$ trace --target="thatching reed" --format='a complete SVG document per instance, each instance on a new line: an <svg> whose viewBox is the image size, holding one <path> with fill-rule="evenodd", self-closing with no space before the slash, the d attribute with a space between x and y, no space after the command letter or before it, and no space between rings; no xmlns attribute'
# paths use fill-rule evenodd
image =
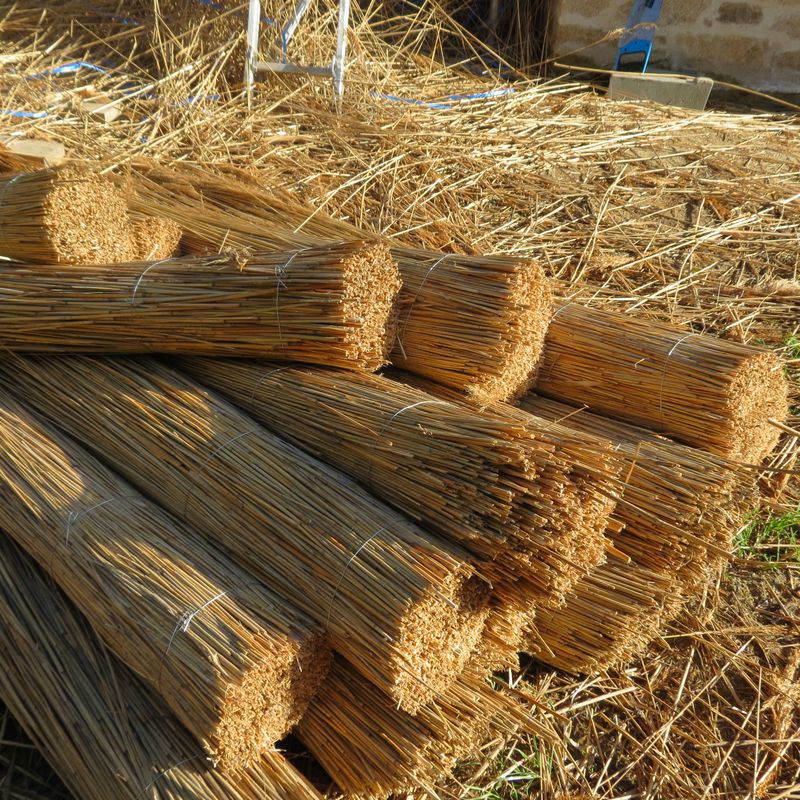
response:
<svg viewBox="0 0 800 800"><path fill-rule="evenodd" d="M574 452L563 453L559 436L543 429L531 434L525 424L433 395L429 386L424 389L379 376L229 359L183 359L180 365L204 384L218 390L272 430L360 481L363 486L427 528L464 547L481 560L480 571L493 581L522 577L542 603L558 603L558 598L576 581L581 570L598 563L604 549L596 543L602 535L602 520L593 519L578 550L574 540L582 522L571 502L578 489L571 484Z"/></svg>
<svg viewBox="0 0 800 800"><path fill-rule="evenodd" d="M724 564L731 549L733 536L744 514L755 502L755 477L752 471L700 450L676 443L645 429L595 415L581 409L530 393L520 402L520 408L545 419L556 421L577 431L605 438L612 442L624 463L622 491L615 512L623 526L620 531L609 534L616 548L642 566L664 575L678 577L684 593L699 589Z"/></svg>
<svg viewBox="0 0 800 800"><path fill-rule="evenodd" d="M546 664L571 672L592 673L618 665L640 652L658 633L663 623L674 611L676 601L675 588L676 581L613 555L608 561L584 577L574 588L561 608L540 611L530 626L523 643L524 650Z"/></svg>
<svg viewBox="0 0 800 800"><path fill-rule="evenodd" d="M134 217L130 223L136 254L136 261L153 261L167 259L177 255L179 250L182 230L176 222L163 218Z"/></svg>
<svg viewBox="0 0 800 800"><path fill-rule="evenodd" d="M16 391L71 434L102 455L103 459L164 507L220 542L254 575L326 627L333 647L404 709L414 711L458 675L479 638L484 619L488 586L465 560L464 552L422 532L348 479L270 433L211 392L153 359L96 359L76 357L30 357L0 364L0 374L17 385Z"/></svg>
<svg viewBox="0 0 800 800"><path fill-rule="evenodd" d="M590 410L658 431L687 444L730 459L758 464L776 446L781 432L770 420L782 422L788 414L787 384L778 358L769 351L625 315L569 304L559 307L549 327L536 392L574 404L585 404Z"/></svg>
<svg viewBox="0 0 800 800"><path fill-rule="evenodd" d="M321 213L278 185L264 186L245 173L230 169L223 175L195 166L177 164L169 168L147 161L136 161L132 171L119 176L116 180L129 191L129 208L135 213L160 216L173 220L184 229L182 244L188 253L206 255L245 248L261 250L283 250L304 247L314 247L327 242L362 239L365 234L357 228Z"/></svg>
<svg viewBox="0 0 800 800"><path fill-rule="evenodd" d="M433 702L423 707L415 717L399 711L389 698L342 662L335 660L325 686L297 728L298 735L340 788L344 797L362 800L382 800L392 794L422 789L434 791L435 783L450 773L458 760L472 756L489 740L509 738L522 729L547 735L546 723L501 689L492 689L483 673L470 668Z"/></svg>
<svg viewBox="0 0 800 800"><path fill-rule="evenodd" d="M91 800L174 800L223 798L236 800L321 800L321 796L278 752L265 752L260 761L232 779L217 769L211 769L196 741L164 708L160 698L107 650L95 632L67 598L5 534L0 533L0 653L3 657L3 668L0 672L0 696L76 798Z"/></svg>
<svg viewBox="0 0 800 800"><path fill-rule="evenodd" d="M79 271L71 268L3 266L0 270L0 290L8 316L0 321L0 342L8 350L35 352L137 353L141 352L184 353L262 356L347 368L373 370L384 364L394 331L393 301L400 285L397 268L384 246L349 243L305 250L176 259L153 262L83 266Z"/></svg>
<svg viewBox="0 0 800 800"><path fill-rule="evenodd" d="M570 579L550 589L545 604L556 608L562 603L564 593L580 575L603 561L609 544L604 531L617 525L613 515L621 483L620 476L623 465L612 444L607 440L583 433L578 433L558 423L543 419L506 403L494 403L483 411L511 426L522 427L528 438L528 459L539 468L533 477L533 490L521 495L512 520L539 547L534 551L541 557L551 552L555 562L571 568L563 572ZM459 391L400 371L389 371L391 377L451 403L473 407ZM537 567L531 562L531 569L522 575L527 583L537 583Z"/></svg>
<svg viewBox="0 0 800 800"><path fill-rule="evenodd" d="M534 382L547 326L552 310L552 291L542 269L534 262L498 256L466 256L398 248L392 248L403 278L398 336L391 357L393 365L463 391L480 404L511 400L523 394Z"/></svg>
<svg viewBox="0 0 800 800"><path fill-rule="evenodd" d="M0 511L0 523L41 565L87 617L106 645L163 697L170 708L222 769L233 770L256 760L260 752L283 736L299 719L326 672L329 658L320 628L278 596L264 589L216 548L142 496L75 443L21 405L4 389L0 389L0 465L5 489Z"/></svg>
<svg viewBox="0 0 800 800"><path fill-rule="evenodd" d="M0 255L17 260L47 264L111 263L129 260L136 257L136 250L128 224L127 207L124 193L109 179L93 173L87 168L69 165L13 175L0 180Z"/></svg>

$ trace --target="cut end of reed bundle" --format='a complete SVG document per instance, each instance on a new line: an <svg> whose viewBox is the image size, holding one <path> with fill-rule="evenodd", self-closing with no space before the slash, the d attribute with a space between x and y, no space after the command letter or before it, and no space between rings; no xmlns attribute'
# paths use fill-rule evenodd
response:
<svg viewBox="0 0 800 800"><path fill-rule="evenodd" d="M667 435L676 440L723 457L757 464L775 448L781 432L769 420L783 421L788 414L788 388L778 357L766 350L627 315L567 304L556 312L548 330L540 373L536 386L538 392L553 398L586 406L591 411L642 426Z"/></svg>
<svg viewBox="0 0 800 800"><path fill-rule="evenodd" d="M322 634L316 632L308 634L292 646L287 645L268 662L255 665L245 676L240 685L227 687L225 707L216 732L218 751L215 755L218 768L225 772L233 772L258 763L265 750L287 734L300 720L329 670L331 654Z"/></svg>
<svg viewBox="0 0 800 800"><path fill-rule="evenodd" d="M55 264L113 263L133 258L133 245L128 223L126 199L122 191L109 180L84 167L69 165L10 176L0 182L0 254L16 260Z"/></svg>
<svg viewBox="0 0 800 800"><path fill-rule="evenodd" d="M552 289L540 265L530 261L498 256L479 257L450 254L443 255L419 250L392 248L403 278L403 288L400 295L400 321L397 340L392 355L392 363L404 369L465 392L482 405L516 398L525 392L535 379L547 326L552 312Z"/></svg>
<svg viewBox="0 0 800 800"><path fill-rule="evenodd" d="M401 621L398 648L407 664L398 668L394 695L403 709L412 715L448 687L462 671L480 640L488 612L488 599L492 587L466 566L447 575L436 590L431 590L410 608Z"/></svg>
<svg viewBox="0 0 800 800"><path fill-rule="evenodd" d="M341 302L343 318L349 329L344 341L346 357L366 371L374 371L386 364L389 352L396 336L398 313L395 301L402 284L399 271L386 246L379 244L366 244L343 259L342 266L344 289Z"/></svg>
<svg viewBox="0 0 800 800"><path fill-rule="evenodd" d="M180 225L172 220L165 218L139 218L132 220L130 226L133 242L134 260L145 261L153 261L170 258L177 255L183 230Z"/></svg>

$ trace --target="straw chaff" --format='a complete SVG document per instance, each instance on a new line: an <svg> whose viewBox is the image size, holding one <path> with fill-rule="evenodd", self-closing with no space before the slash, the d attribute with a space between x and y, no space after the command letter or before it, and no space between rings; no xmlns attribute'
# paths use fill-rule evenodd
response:
<svg viewBox="0 0 800 800"><path fill-rule="evenodd" d="M0 533L0 656L4 665L0 673L0 696L73 794L86 800L174 800L223 798L232 800L322 800L313 787L276 751L265 752L259 761L233 779L208 764L203 751L176 719L164 711L161 700L110 653L85 619L67 598L5 534Z"/></svg>
<svg viewBox="0 0 800 800"><path fill-rule="evenodd" d="M725 564L732 545L733 535L745 512L754 506L756 493L753 472L712 454L676 443L644 429L595 415L580 409L530 393L520 404L521 408L543 418L556 421L577 431L605 438L612 442L624 463L622 495L618 500L615 514L624 526L619 532L610 534L616 548L642 566L664 575L678 577L684 594L698 589Z"/></svg>
<svg viewBox="0 0 800 800"><path fill-rule="evenodd" d="M788 414L787 386L779 359L769 351L621 314L567 304L556 312L548 330L542 364L536 387L538 393L569 402L586 405L590 410L659 431L686 444L726 457L750 463L760 462L776 446L781 431L769 421L783 422Z"/></svg>
<svg viewBox="0 0 800 800"><path fill-rule="evenodd" d="M268 592L216 548L142 496L76 444L0 389L0 470L5 496L0 508L0 523L44 568L88 618L103 641L159 694L223 769L232 770L253 761L264 748L272 745L298 721L327 670L328 654L319 628L280 597Z"/></svg>
<svg viewBox="0 0 800 800"><path fill-rule="evenodd" d="M351 243L304 250L177 259L152 262L84 266L79 270L46 266L0 266L0 294L3 298L0 341L5 348L16 351L114 353L163 352L263 356L355 369L376 369L384 363L394 332L393 302L400 285L397 269L384 246Z"/></svg>
<svg viewBox="0 0 800 800"><path fill-rule="evenodd" d="M484 619L488 586L465 560L463 552L426 534L376 500L345 477L263 429L228 403L153 359L95 359L76 357L39 357L0 363L0 374L16 384L17 392L97 453L161 505L213 537L268 586L327 627L332 646L404 708L413 711L458 675L479 637Z"/></svg>
<svg viewBox="0 0 800 800"><path fill-rule="evenodd" d="M499 256L470 256L434 253L395 247L392 251L401 271L404 286L400 296L400 318L398 336L391 358L394 365L463 391L482 404L514 399L524 393L534 382L545 335L552 310L551 288L541 268L535 262Z"/></svg>
<svg viewBox="0 0 800 800"><path fill-rule="evenodd" d="M324 687L297 728L296 732L343 792L344 797L361 800L382 800L391 794L419 789L433 790L435 783L450 773L457 761L475 755L488 740L505 740L522 729L548 737L546 722L526 710L523 704L503 690L491 688L484 674L471 667L444 692L413 717L398 710L392 700L342 662L336 659Z"/></svg>
<svg viewBox="0 0 800 800"><path fill-rule="evenodd" d="M573 449L565 453L559 436L543 429L532 433L525 424L432 395L430 391L378 376L228 359L183 359L181 367L252 414L260 422L316 456L358 479L364 486L408 516L462 546L481 559L480 571L493 581L523 578L540 602L557 604L582 571L598 562L604 550L597 542L605 526L592 519L593 530L582 531L572 500L577 490L571 483ZM577 530L587 539L576 548ZM606 454L596 455L598 472Z"/></svg>
<svg viewBox="0 0 800 800"><path fill-rule="evenodd" d="M674 580L612 555L607 561L579 581L561 608L542 610L530 626L523 645L524 650L549 665L571 672L589 673L603 670L629 659L644 648L657 634L664 620L674 613L676 600Z"/></svg>
<svg viewBox="0 0 800 800"><path fill-rule="evenodd" d="M136 258L136 246L129 227L126 201L123 193L110 179L92 173L88 168L69 165L17 174L0 180L0 255L12 259L46 264L113 263Z"/></svg>

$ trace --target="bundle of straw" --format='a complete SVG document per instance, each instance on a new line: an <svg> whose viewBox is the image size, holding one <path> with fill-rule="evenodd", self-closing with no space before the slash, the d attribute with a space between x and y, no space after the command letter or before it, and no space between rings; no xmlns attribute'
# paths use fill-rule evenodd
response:
<svg viewBox="0 0 800 800"><path fill-rule="evenodd" d="M218 550L144 498L86 452L0 389L0 469L5 496L0 508L0 524L40 563L86 616L105 643L161 696L181 721L223 769L235 769L256 759L260 752L281 737L297 722L327 671L328 657L319 628L285 601L262 588Z"/></svg>
<svg viewBox="0 0 800 800"><path fill-rule="evenodd" d="M562 499L574 496L575 488L570 483L571 460L561 451L559 437L543 430L532 436L525 424L434 396L428 391L374 375L226 359L183 359L180 366L206 385L218 390L261 422L311 453L359 480L366 488L425 526L463 546L484 562L479 569L495 582L516 574L526 578L542 602L555 602L578 578L579 570L596 564L603 547L582 546L586 559L575 553L575 508L560 506ZM595 535L587 530L588 542L602 534L602 524Z"/></svg>
<svg viewBox="0 0 800 800"><path fill-rule="evenodd" d="M761 461L776 445L781 431L770 420L782 421L788 414L787 384L777 357L769 351L629 316L568 304L557 310L548 331L542 365L536 387L537 392L563 401L587 405L591 410L658 431L684 443L731 459L754 463Z"/></svg>
<svg viewBox="0 0 800 800"><path fill-rule="evenodd" d="M520 530L527 532L533 542L540 541L539 554L552 550L554 558L571 567L568 573L574 583L578 576L603 561L609 544L604 532L619 523L613 517L618 495L623 464L613 445L608 440L571 430L565 426L536 416L509 404L497 402L487 407L484 412L503 421L505 425L524 429L529 440L528 455L530 462L539 466L539 473L534 479L534 490L522 494L512 520ZM389 371L389 375L440 399L464 406L465 398L459 391L398 371ZM563 602L563 594L572 583L551 590L547 605L557 607ZM535 568L522 575L528 583L537 581ZM537 451L543 445L552 447L549 456Z"/></svg>
<svg viewBox="0 0 800 800"><path fill-rule="evenodd" d="M168 169L152 162L137 161L131 173L116 179L130 191L129 206L133 213L170 218L184 229L183 245L187 252L199 255L217 254L222 251L249 248L268 251L317 246L325 242L361 239L366 235L357 228L318 211L281 187L271 186L267 189L242 173L219 175L187 164L175 165Z"/></svg>
<svg viewBox="0 0 800 800"><path fill-rule="evenodd" d="M581 580L569 595L561 608L542 610L529 627L523 644L524 650L548 665L571 672L590 673L610 668L628 660L643 649L657 634L665 618L673 613L675 581L633 563L613 557Z"/></svg>
<svg viewBox="0 0 800 800"><path fill-rule="evenodd" d="M157 262L85 266L80 271L50 267L0 267L0 294L5 298L0 315L0 342L9 350L109 353L162 352L264 356L355 369L376 369L384 363L394 329L393 301L400 285L397 269L383 246L352 243L289 252L261 253L242 258L230 255L201 258L182 258Z"/></svg>
<svg viewBox="0 0 800 800"><path fill-rule="evenodd" d="M128 223L127 204L123 193L110 179L93 173L86 167L68 165L17 174L0 180L0 255L11 259L47 264L110 263L131 260L136 257L136 249Z"/></svg>
<svg viewBox="0 0 800 800"><path fill-rule="evenodd" d="M0 364L0 376L16 384L18 393L98 453L140 489L226 547L255 575L328 628L333 647L405 709L414 710L459 674L481 633L488 589L459 550L429 536L380 503L343 476L266 431L223 400L155 360L40 357Z"/></svg>
<svg viewBox="0 0 800 800"><path fill-rule="evenodd" d="M299 736L341 789L344 797L362 800L382 800L392 794L423 789L433 792L436 783L451 772L457 761L476 755L481 747L490 740L503 741L523 730L550 738L544 722L528 712L522 704L501 690L492 689L481 673L470 668L445 692L413 717L398 710L389 698L342 662L336 659L325 685L298 727Z"/></svg>
<svg viewBox="0 0 800 800"><path fill-rule="evenodd" d="M75 796L89 800L212 800L322 800L312 786L276 751L264 753L260 761L232 779L219 770L209 768L203 752L174 717L165 712L160 699L107 651L84 617L35 565L6 535L0 532L0 659L0 697Z"/></svg>
<svg viewBox="0 0 800 800"><path fill-rule="evenodd" d="M751 471L706 452L675 443L644 429L595 415L574 407L530 393L520 404L521 408L545 419L557 421L577 431L606 438L613 443L625 464L622 494L617 503L616 514L623 526L619 532L611 535L616 548L642 566L664 575L678 577L684 594L696 590L715 572L726 559L731 547L733 534L745 510L752 507L755 495L754 476Z"/></svg>
<svg viewBox="0 0 800 800"><path fill-rule="evenodd" d="M534 262L500 256L469 256L437 253L395 247L392 251L401 271L404 286L400 296L400 318L398 335L391 358L394 365L463 391L482 404L513 399L524 393L534 381L552 308L551 288L541 268Z"/></svg>
<svg viewBox="0 0 800 800"><path fill-rule="evenodd" d="M177 255L183 230L177 223L169 219L159 218L133 217L130 224L137 261L153 261L167 259Z"/></svg>

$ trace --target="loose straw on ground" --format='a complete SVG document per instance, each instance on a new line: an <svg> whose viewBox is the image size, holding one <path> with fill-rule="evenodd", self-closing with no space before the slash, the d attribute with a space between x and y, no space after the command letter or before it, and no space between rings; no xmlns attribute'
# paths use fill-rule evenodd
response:
<svg viewBox="0 0 800 800"><path fill-rule="evenodd" d="M160 695L181 721L225 771L256 761L259 753L287 733L300 717L324 676L329 660L320 627L279 597L267 591L224 554L141 495L74 442L20 404L4 389L0 389L0 467L4 488L0 525L22 545L55 580L88 618L104 642Z"/></svg>
<svg viewBox="0 0 800 800"><path fill-rule="evenodd" d="M461 671L480 635L489 588L456 548L426 534L376 500L350 480L267 431L219 397L154 359L94 359L76 356L20 358L0 364L0 374L30 402L95 451L144 492L224 546L257 577L328 628L332 646L404 708L413 711L444 687Z"/></svg>
<svg viewBox="0 0 800 800"><path fill-rule="evenodd" d="M787 384L777 357L769 351L625 315L567 304L556 311L547 334L543 359L535 391L566 402L586 405L590 410L658 431L686 444L729 458L750 463L760 462L777 444L780 432L769 420L782 421L788 414Z"/></svg>
<svg viewBox="0 0 800 800"><path fill-rule="evenodd" d="M374 370L384 363L395 331L393 302L400 286L398 271L384 246L354 244L238 256L232 255L64 268L49 266L0 266L0 343L8 350L35 352L137 353L142 352L217 354L236 356L264 356L345 368Z"/></svg>
<svg viewBox="0 0 800 800"><path fill-rule="evenodd" d="M10 259L46 264L113 263L137 258L137 250L129 225L125 195L110 179L95 174L85 167L68 165L7 176L0 180L0 255Z"/></svg>
<svg viewBox="0 0 800 800"><path fill-rule="evenodd" d="M233 778L209 766L202 748L164 708L160 698L109 652L88 623L67 598L4 533L0 531L0 655L4 664L0 674L0 697L76 798L91 800L181 800L186 798L240 800L322 800L314 788L276 751L267 752L247 770Z"/></svg>
<svg viewBox="0 0 800 800"><path fill-rule="evenodd" d="M347 798L362 800L382 800L392 794L423 789L433 792L437 782L450 773L458 760L474 756L488 740L505 740L521 730L548 736L545 722L501 690L493 689L485 679L485 674L470 668L444 693L413 717L398 710L391 700L344 663L336 660L322 691L297 728L298 735L331 776Z"/></svg>
<svg viewBox="0 0 800 800"><path fill-rule="evenodd" d="M591 548L594 541L603 532L587 532L579 556L575 546L574 509L562 507L562 500L576 492L569 479L573 466L561 450L559 438L544 431L532 436L525 424L449 400L381 376L261 362L226 359L182 359L180 365L205 384L221 392L263 424L311 453L359 480L361 484L417 522L466 548L483 562L479 569L493 581L524 577L542 602L555 602L577 579L580 569L596 564L603 550Z"/></svg>

